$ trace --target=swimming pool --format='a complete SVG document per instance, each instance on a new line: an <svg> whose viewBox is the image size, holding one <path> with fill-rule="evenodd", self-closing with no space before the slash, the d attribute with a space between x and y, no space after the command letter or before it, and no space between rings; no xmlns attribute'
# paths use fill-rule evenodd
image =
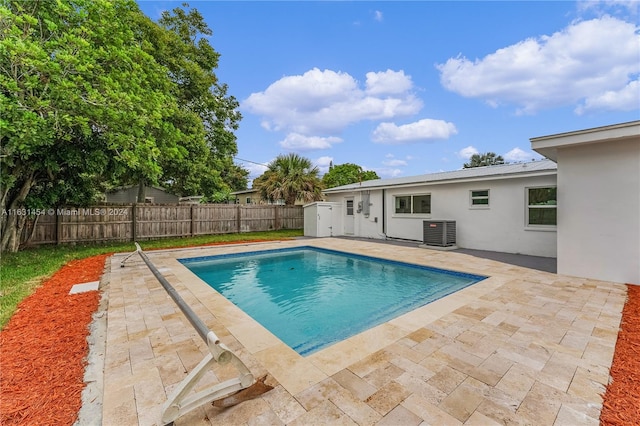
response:
<svg viewBox="0 0 640 426"><path fill-rule="evenodd" d="M483 276L422 266L307 246L301 247L182 259L178 260L210 286L240 308L301 355L308 355L440 298L487 278Z"/></svg>

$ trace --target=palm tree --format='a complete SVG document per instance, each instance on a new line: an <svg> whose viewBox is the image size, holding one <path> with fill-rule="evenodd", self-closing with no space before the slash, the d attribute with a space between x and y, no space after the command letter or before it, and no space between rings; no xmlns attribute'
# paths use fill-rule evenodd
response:
<svg viewBox="0 0 640 426"><path fill-rule="evenodd" d="M280 155L268 165L268 170L262 175L254 180L253 187L258 190L263 198L272 202L279 200L284 199L286 205L294 205L297 199L307 202L316 201L321 199L322 184L318 175L319 171L317 167L313 166L310 160L293 153L285 155Z"/></svg>
<svg viewBox="0 0 640 426"><path fill-rule="evenodd" d="M488 152L483 154L473 154L470 159L469 163L465 163L462 168L469 168L485 166L496 165L504 164L505 162L502 156L496 154L492 152Z"/></svg>

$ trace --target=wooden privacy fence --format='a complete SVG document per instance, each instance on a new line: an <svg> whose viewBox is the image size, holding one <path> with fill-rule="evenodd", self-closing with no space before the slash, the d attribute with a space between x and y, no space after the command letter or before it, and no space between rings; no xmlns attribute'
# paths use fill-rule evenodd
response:
<svg viewBox="0 0 640 426"><path fill-rule="evenodd" d="M121 241L140 241L161 238L262 231L303 228L303 206L199 204L189 205L167 204L132 204L128 205L102 205L83 208L61 208L44 210L35 221L30 221L22 235L24 243L32 235L29 245Z"/></svg>

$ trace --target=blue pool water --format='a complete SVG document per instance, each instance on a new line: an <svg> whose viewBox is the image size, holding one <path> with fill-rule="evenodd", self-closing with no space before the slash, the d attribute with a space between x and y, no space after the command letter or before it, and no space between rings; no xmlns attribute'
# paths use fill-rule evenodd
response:
<svg viewBox="0 0 640 426"><path fill-rule="evenodd" d="M312 247L302 247L236 254L184 259L179 260L200 278L240 308L300 354L307 355L480 281L487 277L385 260Z"/></svg>

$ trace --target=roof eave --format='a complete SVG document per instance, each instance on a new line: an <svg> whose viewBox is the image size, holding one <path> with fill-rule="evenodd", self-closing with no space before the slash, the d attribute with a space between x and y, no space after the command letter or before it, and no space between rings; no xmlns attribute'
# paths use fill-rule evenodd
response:
<svg viewBox="0 0 640 426"><path fill-rule="evenodd" d="M495 180L519 178L533 176L540 176L557 175L557 169L545 169L543 170L527 171L483 176L455 178L442 180L432 181L427 180L421 181L393 184L389 184L363 187L361 186L351 187L340 189L331 189L323 191L326 194L349 192L368 190L374 190L396 188L421 186L426 185L439 185L455 183L464 183L471 182Z"/></svg>
<svg viewBox="0 0 640 426"><path fill-rule="evenodd" d="M640 121L635 121L600 127L539 137L535 137L530 139L532 149L557 163L557 152L559 148L564 148L616 140L624 140L637 138L640 133Z"/></svg>

